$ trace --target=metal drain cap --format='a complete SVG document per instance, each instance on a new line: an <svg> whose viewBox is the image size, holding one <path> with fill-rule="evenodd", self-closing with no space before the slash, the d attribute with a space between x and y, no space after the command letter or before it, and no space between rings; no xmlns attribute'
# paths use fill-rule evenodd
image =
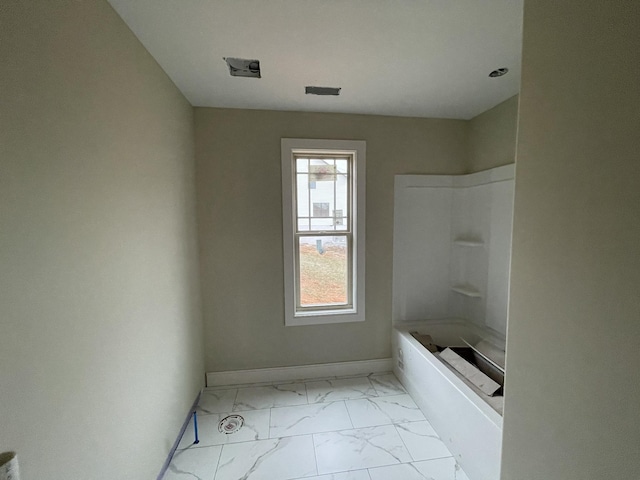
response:
<svg viewBox="0 0 640 480"><path fill-rule="evenodd" d="M220 433L228 434L232 434L238 432L244 424L244 418L239 415L229 415L224 418L219 422L218 429Z"/></svg>

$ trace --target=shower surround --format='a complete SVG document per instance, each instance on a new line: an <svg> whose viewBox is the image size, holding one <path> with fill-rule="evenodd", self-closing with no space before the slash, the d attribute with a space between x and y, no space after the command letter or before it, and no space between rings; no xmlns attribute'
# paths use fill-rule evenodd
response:
<svg viewBox="0 0 640 480"><path fill-rule="evenodd" d="M415 332L432 337L435 344L441 347L464 347L482 342L504 359L507 320L514 182L514 164L472 174L456 176L430 175L397 175L395 182L393 298L393 351L394 371L465 471L471 480L499 480L502 434L502 387L494 397L485 395L440 358L439 352L430 352L410 334Z"/></svg>

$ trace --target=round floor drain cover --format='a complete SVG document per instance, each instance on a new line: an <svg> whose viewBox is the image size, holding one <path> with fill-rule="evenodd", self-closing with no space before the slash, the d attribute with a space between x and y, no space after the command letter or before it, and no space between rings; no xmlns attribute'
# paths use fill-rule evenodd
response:
<svg viewBox="0 0 640 480"><path fill-rule="evenodd" d="M244 418L239 415L230 415L220 420L218 427L219 432L226 434L231 434L235 433L240 430L244 423Z"/></svg>

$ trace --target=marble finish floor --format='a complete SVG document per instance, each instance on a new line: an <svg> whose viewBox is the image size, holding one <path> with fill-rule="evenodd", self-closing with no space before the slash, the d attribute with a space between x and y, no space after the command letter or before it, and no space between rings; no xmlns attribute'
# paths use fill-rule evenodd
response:
<svg viewBox="0 0 640 480"><path fill-rule="evenodd" d="M193 420L188 426L163 480L195 479L211 480L469 480L414 402L393 374L388 373L365 376L304 381L294 383L212 388L203 390L197 409L200 444L194 445ZM228 415L241 415L245 424L235 433L221 433L218 428L219 422Z"/></svg>

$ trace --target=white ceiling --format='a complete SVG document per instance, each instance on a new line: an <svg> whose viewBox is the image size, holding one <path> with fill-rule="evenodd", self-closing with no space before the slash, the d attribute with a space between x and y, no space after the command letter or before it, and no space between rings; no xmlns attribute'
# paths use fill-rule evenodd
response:
<svg viewBox="0 0 640 480"><path fill-rule="evenodd" d="M469 119L517 93L520 81L522 0L108 0L192 104L196 106L352 113ZM231 77L223 57L260 59L262 79ZM303 94L306 85L342 87L340 97L321 97ZM488 78L489 71L505 66L511 71L502 78Z"/></svg>

